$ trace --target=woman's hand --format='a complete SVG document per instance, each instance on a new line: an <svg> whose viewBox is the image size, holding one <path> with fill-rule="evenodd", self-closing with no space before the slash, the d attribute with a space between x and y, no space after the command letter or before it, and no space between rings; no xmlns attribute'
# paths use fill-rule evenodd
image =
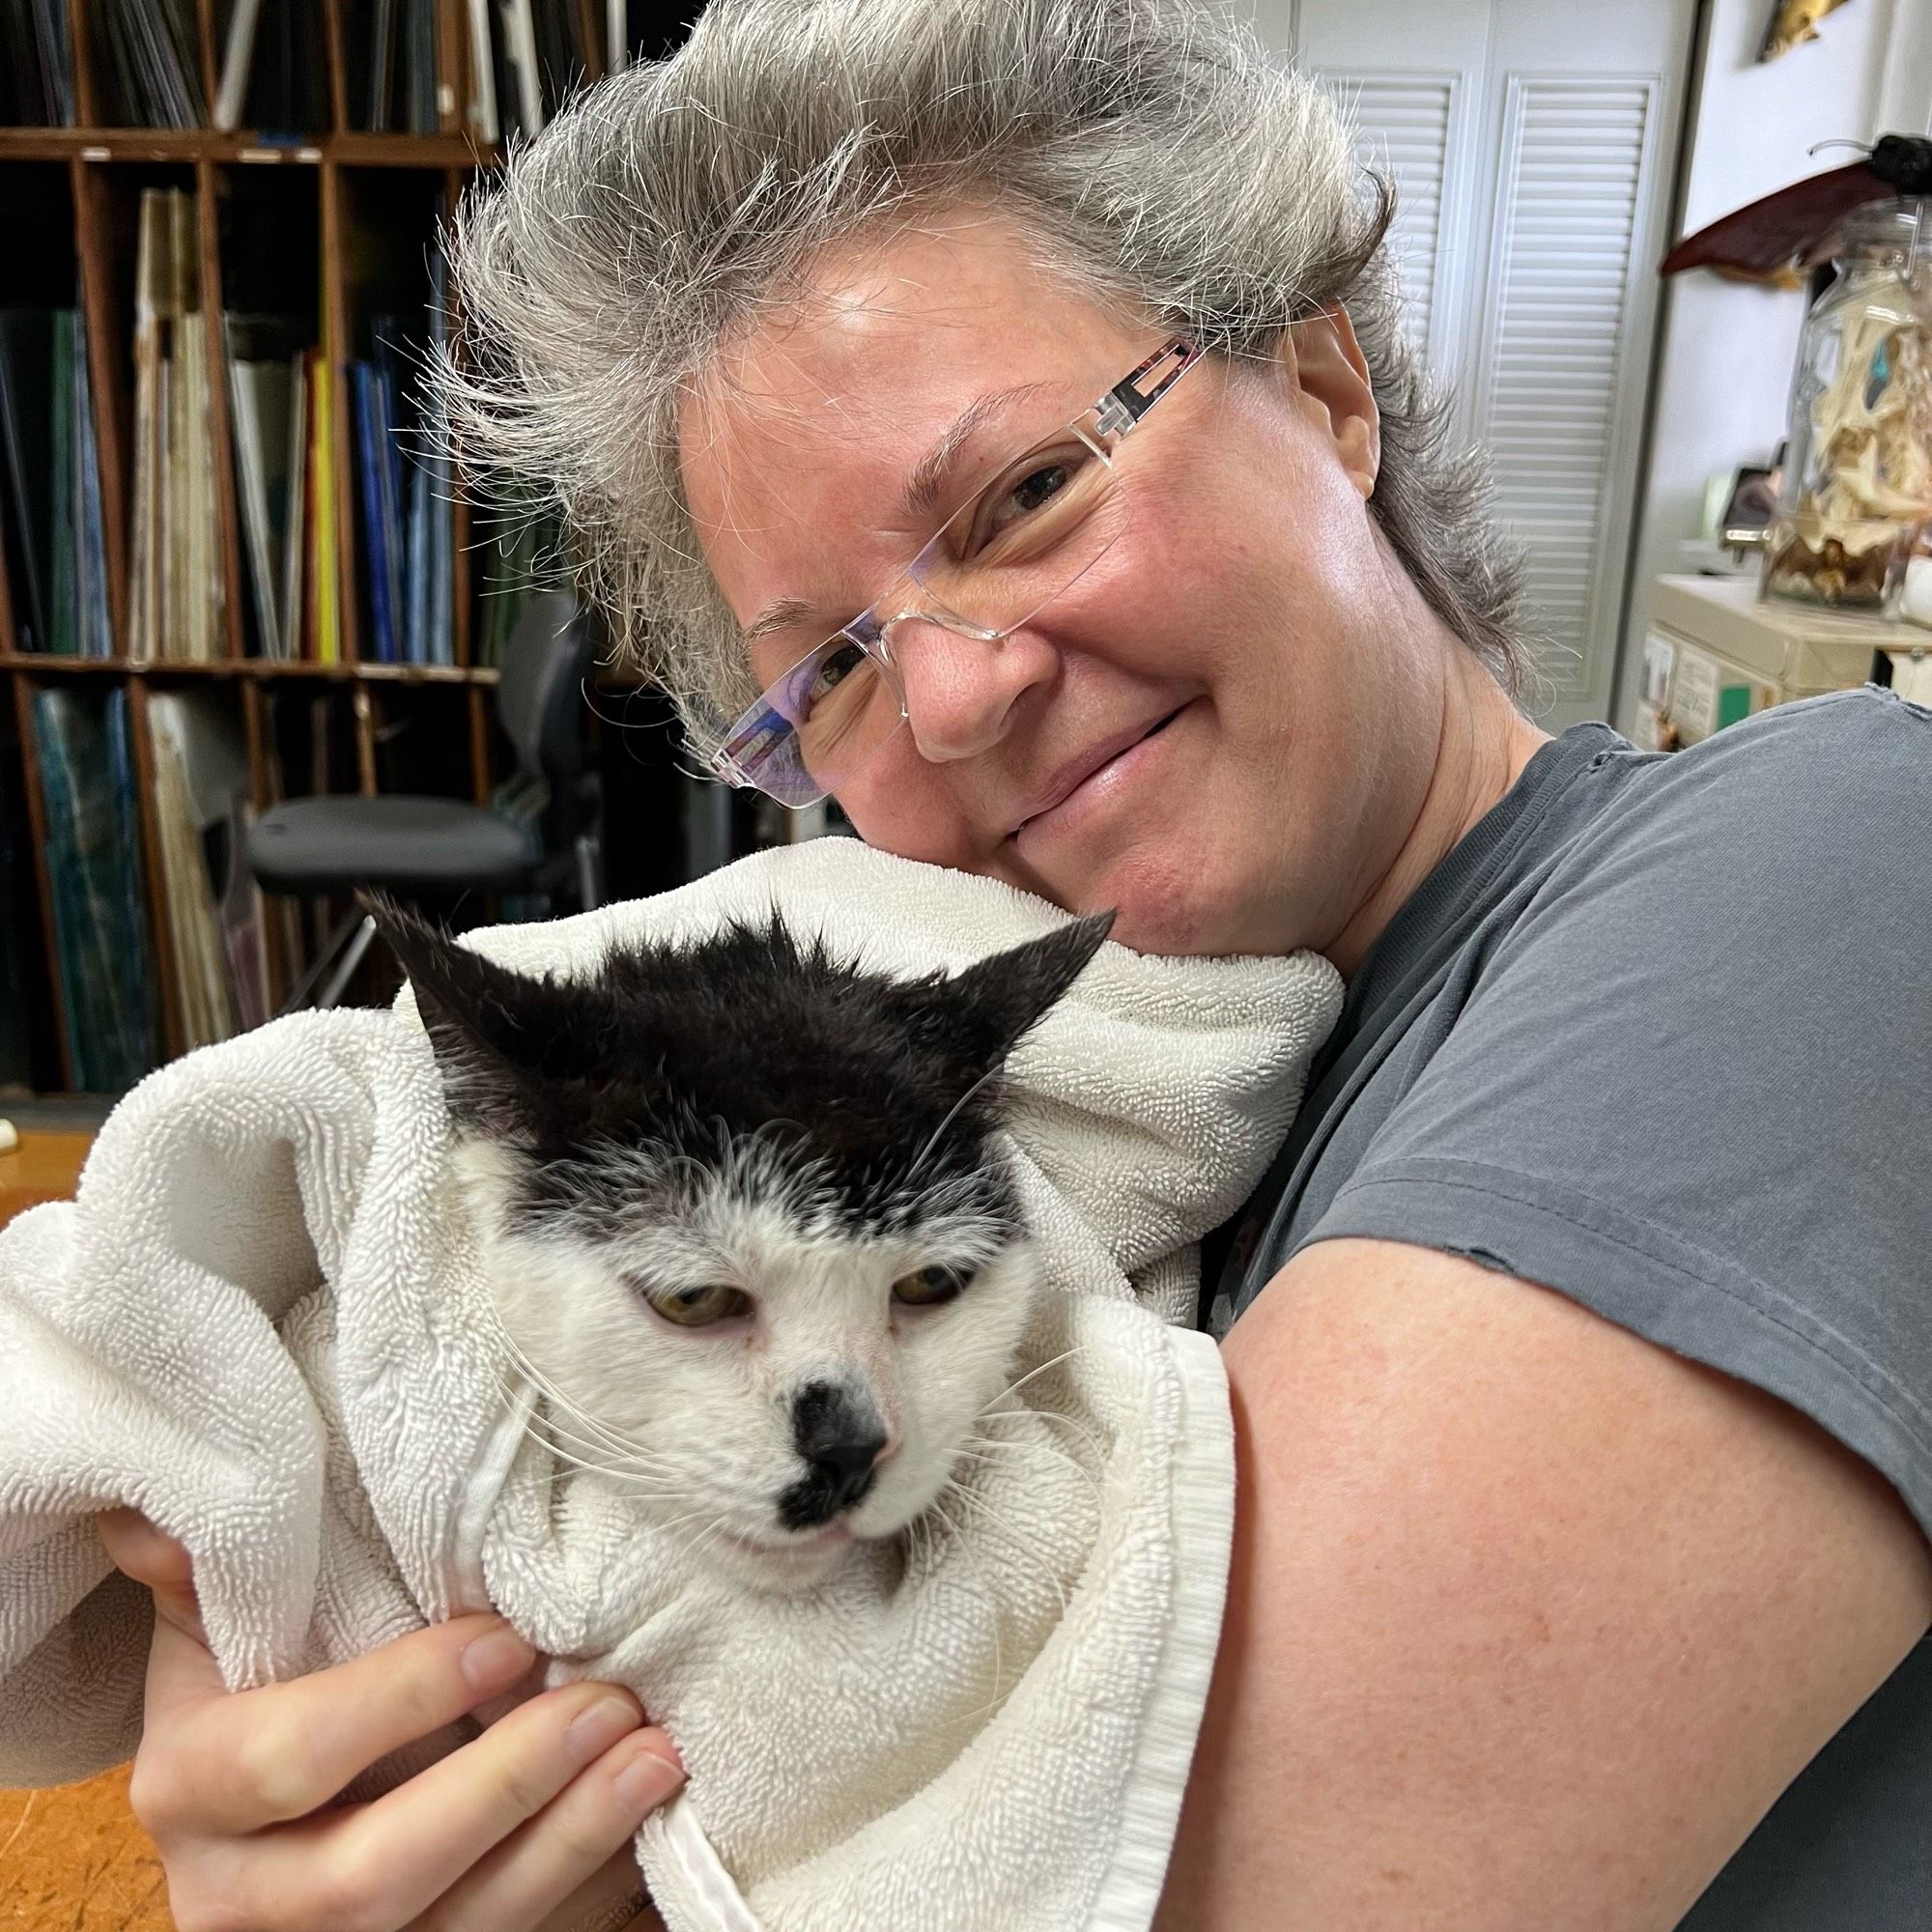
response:
<svg viewBox="0 0 1932 1932"><path fill-rule="evenodd" d="M322 1808L369 1764L519 1685L534 1664L533 1651L498 1617L475 1614L408 1634L358 1660L300 1679L229 1694L202 1632L186 1550L129 1511L100 1518L100 1536L116 1565L154 1590L156 1617L147 1681L144 1738L134 1761L129 1802L159 1850L180 1932L663 1932L656 1915L645 1909L630 1841L639 1823L684 1781L672 1746L624 1690L588 1681L546 1691L516 1707L476 1739L373 1803Z"/></svg>

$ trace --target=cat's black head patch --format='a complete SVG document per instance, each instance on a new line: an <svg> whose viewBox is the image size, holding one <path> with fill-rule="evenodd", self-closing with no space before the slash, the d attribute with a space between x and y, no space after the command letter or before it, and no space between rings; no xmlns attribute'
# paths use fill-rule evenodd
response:
<svg viewBox="0 0 1932 1932"><path fill-rule="evenodd" d="M471 1132L508 1142L526 1157L525 1205L535 1211L583 1208L586 1170L614 1149L657 1149L715 1165L724 1143L757 1136L813 1173L840 1218L867 1226L895 1221L941 1181L974 1181L988 1209L1007 1207L1004 1180L989 1174L984 1142L999 1120L999 1071L1013 1047L1065 992L1105 939L1112 914L1080 920L954 975L902 981L832 958L818 940L802 945L778 917L767 926L733 925L693 945L621 945L586 979L531 978L493 963L387 899L368 895L364 902L410 976L456 1119Z"/></svg>

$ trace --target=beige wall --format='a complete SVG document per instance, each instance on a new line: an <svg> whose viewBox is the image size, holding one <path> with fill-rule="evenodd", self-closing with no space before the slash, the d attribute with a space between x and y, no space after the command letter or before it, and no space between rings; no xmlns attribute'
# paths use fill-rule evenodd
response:
<svg viewBox="0 0 1932 1932"><path fill-rule="evenodd" d="M1849 151L1805 152L1816 142L1839 137L1868 142L1883 131L1924 133L1932 124L1932 5L1926 0L1853 0L1823 22L1820 39L1761 67L1755 60L1771 0L1706 0L1676 234L1689 233L1768 192L1856 156ZM1697 533L1707 475L1741 463L1767 461L1783 433L1791 372L1805 304L1802 293L1756 289L1695 270L1667 283L1613 722L1630 729L1652 579L1685 567L1676 546Z"/></svg>

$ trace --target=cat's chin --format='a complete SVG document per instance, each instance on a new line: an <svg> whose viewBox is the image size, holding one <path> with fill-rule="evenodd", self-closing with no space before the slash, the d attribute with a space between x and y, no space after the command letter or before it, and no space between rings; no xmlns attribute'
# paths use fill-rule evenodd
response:
<svg viewBox="0 0 1932 1932"><path fill-rule="evenodd" d="M764 1542L724 1533L712 1544L712 1558L736 1580L772 1594L794 1594L822 1585L847 1560L858 1541L848 1521L840 1520L811 1533Z"/></svg>

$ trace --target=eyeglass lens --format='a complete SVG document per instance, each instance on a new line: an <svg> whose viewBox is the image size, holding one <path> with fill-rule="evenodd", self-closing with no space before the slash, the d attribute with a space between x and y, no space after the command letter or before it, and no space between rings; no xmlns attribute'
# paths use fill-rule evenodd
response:
<svg viewBox="0 0 1932 1932"><path fill-rule="evenodd" d="M881 602L885 627L934 609L981 631L1009 632L1072 584L1117 540L1126 521L1126 500L1109 463L1068 428L1010 464L945 525L903 579ZM815 797L842 781L896 730L904 715L897 685L863 645L876 643L877 628L868 636L842 631L791 668L765 696L775 717L764 744L733 748L757 783L779 796Z"/></svg>

